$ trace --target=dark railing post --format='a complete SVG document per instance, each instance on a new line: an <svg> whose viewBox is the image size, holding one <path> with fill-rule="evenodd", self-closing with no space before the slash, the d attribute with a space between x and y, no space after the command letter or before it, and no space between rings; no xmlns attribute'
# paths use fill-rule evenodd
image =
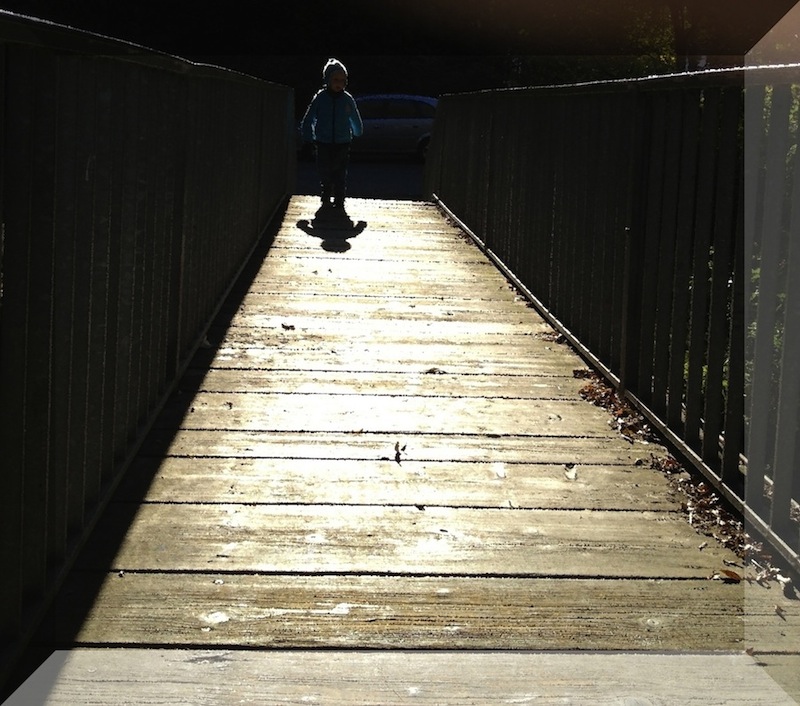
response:
<svg viewBox="0 0 800 706"><path fill-rule="evenodd" d="M730 286L736 249L736 213L739 206L737 199L741 151L736 139L741 115L741 86L725 88L722 99L722 111L720 127L719 160L716 183L715 204L716 202L711 273L707 355L707 368L702 448L702 460L721 476L720 439L725 430L723 426L726 364L730 354Z"/></svg>
<svg viewBox="0 0 800 706"><path fill-rule="evenodd" d="M173 127L173 138L175 142L175 176L172 188L172 217L170 275L169 279L172 284L169 290L168 315L169 319L165 374L169 380L179 373L182 353L184 290L185 283L184 274L185 269L186 225L184 216L187 196L186 192L187 184L186 172L189 166L188 153L193 136L191 128L193 112L190 105L188 88L184 82L180 87L179 101L182 109L176 117L176 123Z"/></svg>
<svg viewBox="0 0 800 706"><path fill-rule="evenodd" d="M746 287L744 280L745 275L743 250L744 236L743 169L739 169L736 191L736 213L734 261L730 297L730 315L728 381L724 426L721 476L723 481L738 498L745 499L745 476L742 472L744 445L745 407L745 305L744 300Z"/></svg>
<svg viewBox="0 0 800 706"><path fill-rule="evenodd" d="M625 246L622 276L621 328L620 339L619 393L623 396L629 391L638 393L636 382L639 375L639 358L641 327L641 306L645 221L647 192L645 187L647 183L646 176L649 170L649 144L651 137L651 118L648 97L640 92L635 92L632 104L634 115L628 178L627 225L625 229Z"/></svg>

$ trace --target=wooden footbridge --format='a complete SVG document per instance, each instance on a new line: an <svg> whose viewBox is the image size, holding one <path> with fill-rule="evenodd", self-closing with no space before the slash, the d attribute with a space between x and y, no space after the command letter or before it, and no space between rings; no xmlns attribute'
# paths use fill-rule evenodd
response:
<svg viewBox="0 0 800 706"><path fill-rule="evenodd" d="M800 698L800 599L790 579L797 566L797 474L791 474L791 444L754 444L752 460L744 456L745 425L783 441L791 437L792 386L792 367L773 360L749 410L743 407L745 380L764 374L744 365L744 262L759 258L759 341L793 351L794 319L762 303L794 301L765 271L797 253L764 237L744 253L740 147L741 81L719 76L652 81L630 86L569 87L449 98L442 102L426 170L425 201L349 198L345 211L320 210L315 196L296 195L291 89L0 12L2 127L0 290L0 445L3 455L0 683L11 704L274 703L396 704L563 703L790 704ZM778 118L794 114L792 91L777 83L756 96L770 102L767 155L786 149ZM763 233L770 232L786 196L766 170L761 178ZM620 421L623 402L640 415L640 425ZM604 397L619 400L615 411L594 403ZM539 115L536 131L521 118Z"/></svg>
<svg viewBox="0 0 800 706"><path fill-rule="evenodd" d="M344 214L319 212L316 197L293 197L271 246L231 295L126 476L43 624L36 643L46 651L71 649L47 703L68 703L79 692L108 705L156 690L169 702L208 690L230 699L241 692L259 703L310 700L322 703L475 703L563 696L589 702L622 694L685 703L715 695L739 703L792 703L744 652L747 648L774 649L781 637L767 637L777 620L772 592L745 603L744 582L722 580L725 570L744 572L738 555L692 527L675 485L652 464L666 449L622 435L608 412L580 397L587 367L469 239L431 204L351 199ZM783 598L786 625L800 622L800 611Z"/></svg>
<svg viewBox="0 0 800 706"><path fill-rule="evenodd" d="M476 248L429 204L351 201L347 218L366 223L364 231L334 249L300 229L297 222L313 219L318 199L296 197L251 286L226 306L209 333L209 348L201 349L120 488L54 612L55 643L250 647L604 649L740 650L744 648L742 586L708 578L739 559L693 530L663 475L651 469L650 455L664 450L629 440L611 427L609 414L579 396L584 366Z"/></svg>

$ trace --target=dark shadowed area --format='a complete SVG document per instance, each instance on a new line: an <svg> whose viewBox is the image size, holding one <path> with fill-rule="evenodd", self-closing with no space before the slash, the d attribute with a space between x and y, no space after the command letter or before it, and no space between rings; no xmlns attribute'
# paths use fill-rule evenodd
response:
<svg viewBox="0 0 800 706"><path fill-rule="evenodd" d="M423 176L424 164L413 159L401 157L385 157L355 156L351 160L348 172L348 184L347 193L348 197L411 200L424 200L423 184ZM320 191L314 160L306 158L298 161L296 194L317 195Z"/></svg>
<svg viewBox="0 0 800 706"><path fill-rule="evenodd" d="M233 3L213 5L185 1L119 3L91 0L68 4L61 0L0 0L0 7L118 38L199 61L223 65L296 88L297 104L304 104L319 85L321 65L328 56L339 56L350 68L352 93L407 92L431 95L477 89L661 73L677 69L740 63L742 57L794 4L794 0L728 0L724 2L661 0L430 0L426 2L341 0L333 6L326 0L306 0L301 3Z"/></svg>

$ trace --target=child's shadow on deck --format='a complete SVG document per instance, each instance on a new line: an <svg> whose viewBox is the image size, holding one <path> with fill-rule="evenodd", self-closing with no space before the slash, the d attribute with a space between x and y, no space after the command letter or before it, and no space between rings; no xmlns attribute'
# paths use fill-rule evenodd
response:
<svg viewBox="0 0 800 706"><path fill-rule="evenodd" d="M365 230L367 225L366 221L355 222L349 217L344 208L321 207L315 214L312 220L302 219L297 222L297 227L308 234L321 239L321 245L326 251L343 252L351 248L348 239L356 236Z"/></svg>

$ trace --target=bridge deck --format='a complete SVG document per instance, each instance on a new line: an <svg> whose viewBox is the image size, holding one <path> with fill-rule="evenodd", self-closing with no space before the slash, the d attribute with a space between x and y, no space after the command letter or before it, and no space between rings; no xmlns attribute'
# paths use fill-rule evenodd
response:
<svg viewBox="0 0 800 706"><path fill-rule="evenodd" d="M169 403L58 599L44 639L59 647L316 648L712 651L745 650L744 585L708 578L738 561L732 552L692 528L664 476L649 463L663 448L627 439L612 427L608 413L580 398L577 371L586 367L471 243L429 204L351 199L347 207L351 221L315 215L316 198L294 196L272 246L249 284L227 303L173 400ZM753 606L758 624L775 620L773 598Z"/></svg>

